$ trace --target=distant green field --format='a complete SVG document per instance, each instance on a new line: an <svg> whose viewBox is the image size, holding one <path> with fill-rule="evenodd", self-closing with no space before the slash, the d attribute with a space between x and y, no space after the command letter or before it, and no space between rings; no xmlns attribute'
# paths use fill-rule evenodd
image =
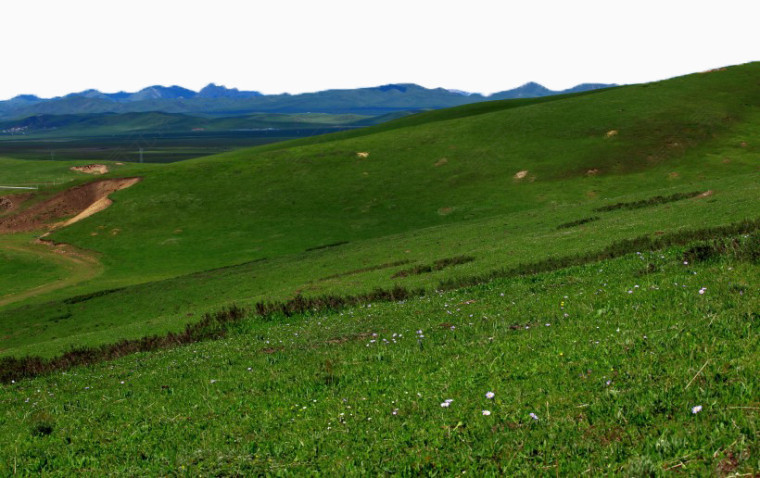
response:
<svg viewBox="0 0 760 478"><path fill-rule="evenodd" d="M141 176L142 182L113 194L111 207L48 237L76 248L63 259L24 236L1 236L0 356L10 368L26 355L52 359L77 348L82 357L136 343L120 341L176 332L233 303L250 309L244 320L212 332L228 338L63 371L0 388L0 453L7 473L196 474L396 474L451 475L465 471L481 475L658 475L670 470L699 475L743 474L760 468L757 458L757 361L760 155L760 63L710 73L563 97L484 103L414 115L372 127L264 145L170 164L128 164L104 177ZM314 307L292 316L256 314L268 304L311 299L328 302L392 288L425 293L403 301L363 303L333 310ZM67 173L68 163L0 160L17 183L30 176L86 181ZM75 183L41 189L38 201ZM34 273L17 280L18 272L31 267Z"/></svg>
<svg viewBox="0 0 760 478"><path fill-rule="evenodd" d="M293 114L274 114L266 113L225 117L209 117L155 112L118 114L41 115L25 119L0 123L0 128L29 123L23 134L0 133L0 156L31 160L75 160L168 163L255 146L349 129L356 129L403 117L411 112L401 112L376 116L313 113Z"/></svg>

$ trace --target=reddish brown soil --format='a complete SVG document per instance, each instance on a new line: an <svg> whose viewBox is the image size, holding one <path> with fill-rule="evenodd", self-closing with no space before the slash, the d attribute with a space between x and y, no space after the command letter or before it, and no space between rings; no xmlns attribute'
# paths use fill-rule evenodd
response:
<svg viewBox="0 0 760 478"><path fill-rule="evenodd" d="M0 216L0 233L24 232L42 229L51 229L72 223L71 219L63 223L57 222L72 217L82 218L87 216L81 214L97 203L107 206L106 201L108 195L115 191L131 186L140 181L140 178L122 178L97 181L74 187L11 215ZM15 198L15 210L21 202L18 195L4 196L4 198ZM32 196L27 194L25 200Z"/></svg>
<svg viewBox="0 0 760 478"><path fill-rule="evenodd" d="M20 194L16 194L4 196L0 196L0 215L6 214L11 212L18 208L19 205L31 197L33 195L30 193L24 193Z"/></svg>

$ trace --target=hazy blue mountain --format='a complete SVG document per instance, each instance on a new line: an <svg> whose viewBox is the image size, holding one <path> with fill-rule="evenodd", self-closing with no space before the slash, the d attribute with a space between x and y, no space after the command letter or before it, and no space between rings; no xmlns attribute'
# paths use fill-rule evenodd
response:
<svg viewBox="0 0 760 478"><path fill-rule="evenodd" d="M134 102L146 100L169 99L167 100L188 99L196 97L198 93L188 89L178 86L174 86L166 87L158 85L147 87L129 96L127 100Z"/></svg>
<svg viewBox="0 0 760 478"><path fill-rule="evenodd" d="M89 90L49 99L41 99L31 95L18 96L10 100L0 102L0 119L13 119L42 114L61 115L65 114L155 112L218 116L237 116L258 113L314 113L380 115L403 111L445 108L479 101L503 99L537 97L562 93L577 92L612 86L603 84L582 84L565 91L552 91L539 84L531 82L514 89L485 96L480 94L441 88L430 89L412 83L390 84L367 88L326 90L312 93L264 95L256 91L246 91L210 84L197 92L176 85L168 87L156 85L134 92L103 93L97 90Z"/></svg>
<svg viewBox="0 0 760 478"><path fill-rule="evenodd" d="M258 97L263 96L259 91L241 91L236 88L227 88L224 86L220 86L210 83L198 92L198 98L245 98Z"/></svg>

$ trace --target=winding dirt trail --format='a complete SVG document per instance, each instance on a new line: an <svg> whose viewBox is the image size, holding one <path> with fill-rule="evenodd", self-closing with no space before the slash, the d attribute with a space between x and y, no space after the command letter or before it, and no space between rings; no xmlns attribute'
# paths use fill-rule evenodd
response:
<svg viewBox="0 0 760 478"><path fill-rule="evenodd" d="M42 284L33 288L12 294L0 295L0 307L32 297L77 284L96 277L102 273L104 267L93 254L82 251L66 244L49 244L39 240L33 243L21 244L0 244L0 250L6 250L30 254L61 267L66 277L54 281Z"/></svg>
<svg viewBox="0 0 760 478"><path fill-rule="evenodd" d="M54 264L63 271L63 277L20 292L0 295L0 307L32 297L81 283L94 278L103 272L103 267L95 253L82 250L70 245L43 240L47 233L29 244L18 241L3 241L1 235L44 230L50 231L67 226L103 210L113 203L108 196L115 191L129 187L139 182L142 178L120 178L96 181L71 188L22 210L23 202L30 199L30 194L12 203L14 212L8 207L5 214L0 216L0 251L5 250L34 256L44 261Z"/></svg>

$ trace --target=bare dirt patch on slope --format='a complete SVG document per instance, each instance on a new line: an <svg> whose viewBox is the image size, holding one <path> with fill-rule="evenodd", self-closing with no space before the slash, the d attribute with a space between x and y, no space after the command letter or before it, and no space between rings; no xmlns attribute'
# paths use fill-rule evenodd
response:
<svg viewBox="0 0 760 478"><path fill-rule="evenodd" d="M0 234L7 233L25 232L43 229L51 230L70 225L108 207L112 202L108 197L112 192L129 187L139 182L142 178L128 178L110 179L97 181L77 186L61 192L50 198L12 215L0 217Z"/></svg>
<svg viewBox="0 0 760 478"><path fill-rule="evenodd" d="M18 208L18 206L31 197L33 195L30 193L24 193L20 194L16 194L5 196L0 196L0 215L7 214L13 211Z"/></svg>
<svg viewBox="0 0 760 478"><path fill-rule="evenodd" d="M70 170L84 173L89 174L93 174L98 175L105 174L109 172L108 166L101 164L89 164L84 166L75 166L70 168Z"/></svg>

